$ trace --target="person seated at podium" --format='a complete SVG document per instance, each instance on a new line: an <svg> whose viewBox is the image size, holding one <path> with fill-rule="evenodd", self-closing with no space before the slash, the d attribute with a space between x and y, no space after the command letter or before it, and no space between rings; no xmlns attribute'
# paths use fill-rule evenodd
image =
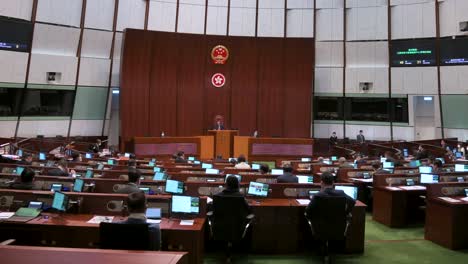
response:
<svg viewBox="0 0 468 264"><path fill-rule="evenodd" d="M57 168L52 169L48 171L47 175L50 176L64 176L66 177L74 175L76 173L74 170L70 170L68 167L68 164L66 160L64 159L62 159L58 161L57 166L58 164Z"/></svg>
<svg viewBox="0 0 468 264"><path fill-rule="evenodd" d="M138 190L137 192L129 193L127 200L127 206L129 215L127 219L120 224L143 224L147 223L146 213L147 205L147 200L143 191ZM159 224L152 223L148 225L149 231L149 246L151 250L160 250L161 246L161 233Z"/></svg>
<svg viewBox="0 0 468 264"><path fill-rule="evenodd" d="M175 158L175 163L187 163L186 159L185 158L185 153L182 151L178 151Z"/></svg>
<svg viewBox="0 0 468 264"><path fill-rule="evenodd" d="M335 190L333 185L334 181L334 176L330 172L326 171L321 174L321 190L312 197L315 197L319 196L323 197L327 197L331 196L336 197L346 197L346 208L345 208L347 215L350 215L355 205L356 201L341 190ZM320 214L320 212L317 212L315 208L315 203L314 198L312 198L309 204L306 209L307 216L311 216L315 214Z"/></svg>
<svg viewBox="0 0 468 264"><path fill-rule="evenodd" d="M34 185L33 180L35 176L35 172L31 169L29 168L25 168L22 172L20 176L20 181L18 182L13 182L10 186L11 189L27 190L31 190L35 189Z"/></svg>
<svg viewBox="0 0 468 264"><path fill-rule="evenodd" d="M267 164L261 164L260 167L260 173L263 174L268 174L270 171L269 165Z"/></svg>
<svg viewBox="0 0 468 264"><path fill-rule="evenodd" d="M221 119L218 119L215 124L213 128L213 130L225 130L224 124L223 123Z"/></svg>
<svg viewBox="0 0 468 264"><path fill-rule="evenodd" d="M293 170L292 166L289 164L283 166L283 175L278 176L277 179L277 183L298 183L298 177L292 174Z"/></svg>
<svg viewBox="0 0 468 264"><path fill-rule="evenodd" d="M237 159L237 163L234 167L237 169L251 169L250 165L247 162L246 164L246 159L244 155L240 155Z"/></svg>
<svg viewBox="0 0 468 264"><path fill-rule="evenodd" d="M126 194L130 194L136 192L140 192L140 190L138 186L138 180L140 179L141 175L141 174L138 170L133 168L129 168L128 177L128 183L123 186L116 191L116 193Z"/></svg>

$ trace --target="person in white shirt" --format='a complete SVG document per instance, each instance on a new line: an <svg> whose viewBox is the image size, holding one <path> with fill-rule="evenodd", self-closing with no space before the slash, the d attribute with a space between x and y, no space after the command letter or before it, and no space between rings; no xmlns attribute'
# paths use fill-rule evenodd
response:
<svg viewBox="0 0 468 264"><path fill-rule="evenodd" d="M244 155L240 155L237 159L237 163L234 167L237 169L251 169L250 165L247 162L246 164L246 159Z"/></svg>

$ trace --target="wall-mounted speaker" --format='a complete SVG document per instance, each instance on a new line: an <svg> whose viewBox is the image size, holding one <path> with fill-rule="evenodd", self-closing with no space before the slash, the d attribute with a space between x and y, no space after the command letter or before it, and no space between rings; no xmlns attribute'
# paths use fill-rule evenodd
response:
<svg viewBox="0 0 468 264"><path fill-rule="evenodd" d="M47 72L46 75L46 79L48 83L53 84L60 84L61 82L62 77L62 73L60 72Z"/></svg>
<svg viewBox="0 0 468 264"><path fill-rule="evenodd" d="M359 88L360 92L367 92L371 90L372 90L373 84L372 82L360 82L359 84Z"/></svg>
<svg viewBox="0 0 468 264"><path fill-rule="evenodd" d="M459 23L459 27L461 32L468 32L468 21L463 21Z"/></svg>

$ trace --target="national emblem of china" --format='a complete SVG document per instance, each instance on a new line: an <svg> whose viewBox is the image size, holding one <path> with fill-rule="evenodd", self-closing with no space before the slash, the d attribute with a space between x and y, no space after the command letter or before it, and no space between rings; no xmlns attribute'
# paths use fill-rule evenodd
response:
<svg viewBox="0 0 468 264"><path fill-rule="evenodd" d="M218 45L214 47L211 52L211 57L214 63L217 64L225 64L229 57L229 51L225 46L221 45Z"/></svg>

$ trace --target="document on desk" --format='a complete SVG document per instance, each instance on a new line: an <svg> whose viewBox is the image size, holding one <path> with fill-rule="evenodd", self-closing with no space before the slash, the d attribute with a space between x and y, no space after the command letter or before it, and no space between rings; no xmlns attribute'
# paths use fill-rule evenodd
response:
<svg viewBox="0 0 468 264"><path fill-rule="evenodd" d="M438 198L451 203L457 203L462 201L455 199L448 197L440 197Z"/></svg>
<svg viewBox="0 0 468 264"><path fill-rule="evenodd" d="M209 197L207 197L207 203L212 203L213 201L213 199Z"/></svg>
<svg viewBox="0 0 468 264"><path fill-rule="evenodd" d="M296 199L297 202L301 205L308 205L310 202L310 200L308 199Z"/></svg>
<svg viewBox="0 0 468 264"><path fill-rule="evenodd" d="M96 224L101 224L99 223L104 222L111 223L112 222L114 217L112 216L94 216L93 218L88 221L87 222L87 223Z"/></svg>
<svg viewBox="0 0 468 264"><path fill-rule="evenodd" d="M406 190L426 190L426 187L425 186L421 186L416 185L412 186L400 186L401 189Z"/></svg>
<svg viewBox="0 0 468 264"><path fill-rule="evenodd" d="M11 217L16 213L14 212L0 212L0 219L7 219Z"/></svg>
<svg viewBox="0 0 468 264"><path fill-rule="evenodd" d="M464 197L464 198L459 199L466 202L468 202L468 197Z"/></svg>
<svg viewBox="0 0 468 264"><path fill-rule="evenodd" d="M402 190L398 187L387 186L386 189L395 191Z"/></svg>
<svg viewBox="0 0 468 264"><path fill-rule="evenodd" d="M162 219L147 219L147 223L154 224L160 224L161 220Z"/></svg>
<svg viewBox="0 0 468 264"><path fill-rule="evenodd" d="M180 223L181 226L189 226L194 225L194 220L181 220Z"/></svg>

